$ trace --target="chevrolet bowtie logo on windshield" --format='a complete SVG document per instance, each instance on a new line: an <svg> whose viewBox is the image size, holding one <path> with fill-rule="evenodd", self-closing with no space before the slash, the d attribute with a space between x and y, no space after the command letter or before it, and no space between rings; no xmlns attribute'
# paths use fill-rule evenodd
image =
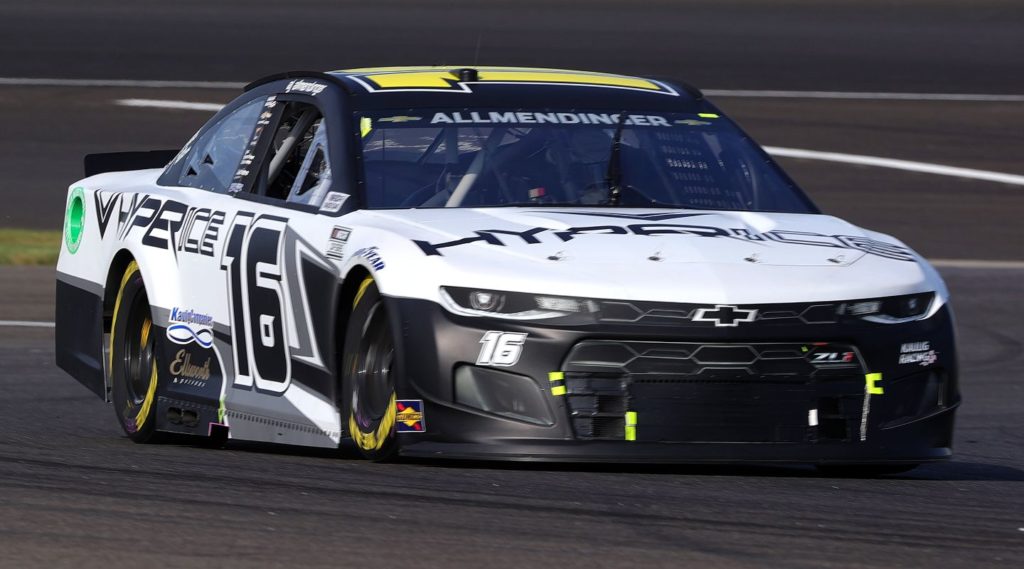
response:
<svg viewBox="0 0 1024 569"><path fill-rule="evenodd" d="M713 308L703 308L697 309L692 321L713 322L716 327L734 327L741 323L755 321L758 311L755 309L741 309L735 306L727 305L717 305Z"/></svg>

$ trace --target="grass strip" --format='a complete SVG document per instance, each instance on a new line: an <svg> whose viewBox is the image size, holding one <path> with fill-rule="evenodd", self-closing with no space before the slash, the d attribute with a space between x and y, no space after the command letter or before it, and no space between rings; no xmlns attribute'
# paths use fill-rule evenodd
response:
<svg viewBox="0 0 1024 569"><path fill-rule="evenodd" d="M55 265L61 248L62 230L41 230L0 228L0 265Z"/></svg>

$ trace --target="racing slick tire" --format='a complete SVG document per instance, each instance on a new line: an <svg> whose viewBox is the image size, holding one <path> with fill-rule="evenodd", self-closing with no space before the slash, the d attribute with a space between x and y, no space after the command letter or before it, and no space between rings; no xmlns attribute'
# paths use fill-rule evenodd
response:
<svg viewBox="0 0 1024 569"><path fill-rule="evenodd" d="M133 260L126 268L121 280L116 298L109 341L111 396L119 423L129 438L137 443L155 442L156 393L159 380L155 331L153 325L151 310L138 263Z"/></svg>
<svg viewBox="0 0 1024 569"><path fill-rule="evenodd" d="M372 461L384 461L397 457L396 414L395 342L384 301L372 277L366 277L360 284L354 297L351 314L348 321L343 350L342 383L349 434L362 456Z"/></svg>

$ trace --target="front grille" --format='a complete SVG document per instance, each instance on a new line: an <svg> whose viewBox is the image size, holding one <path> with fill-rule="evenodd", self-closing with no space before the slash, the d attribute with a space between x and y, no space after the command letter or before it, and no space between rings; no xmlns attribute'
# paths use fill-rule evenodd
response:
<svg viewBox="0 0 1024 569"><path fill-rule="evenodd" d="M708 310L708 305L635 301L600 300L599 320L606 324L622 324L656 326L716 328L716 323L705 319L695 319L701 310ZM745 305L734 307L745 312L752 311L751 320L743 320L743 326L805 325L834 324L840 321L840 315L845 307L844 303L787 303L764 305Z"/></svg>
<svg viewBox="0 0 1024 569"><path fill-rule="evenodd" d="M623 439L625 411L638 412L637 440L685 442L803 442L815 440L847 440L855 433L863 399L865 366L854 346L840 343L717 343L589 340L574 345L564 364L567 403L578 439ZM811 411L818 419L808 419Z"/></svg>

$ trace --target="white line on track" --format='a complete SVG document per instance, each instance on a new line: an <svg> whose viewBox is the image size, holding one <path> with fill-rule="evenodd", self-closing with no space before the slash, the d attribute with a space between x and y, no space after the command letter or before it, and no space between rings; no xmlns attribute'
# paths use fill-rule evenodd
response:
<svg viewBox="0 0 1024 569"><path fill-rule="evenodd" d="M933 93L893 92L866 92L799 90L710 89L704 89L704 93L710 96L754 98L789 98L867 100L943 101L962 102L1024 102L1024 94ZM90 87L183 88L206 89L240 89L247 84L242 82L108 79L25 78L13 77L0 77L0 85L17 86Z"/></svg>
<svg viewBox="0 0 1024 569"><path fill-rule="evenodd" d="M1024 261L1002 260L984 260L962 259L929 259L929 263L939 268L979 269L1004 269L1019 270L1024 269Z"/></svg>
<svg viewBox="0 0 1024 569"><path fill-rule="evenodd" d="M203 81L144 80L108 79L71 79L49 78L22 78L0 77L0 86L36 86L59 87L115 87L138 88L182 88L205 89L242 89L247 83L229 82Z"/></svg>
<svg viewBox="0 0 1024 569"><path fill-rule="evenodd" d="M1024 175L1019 175L983 170L904 160L862 155L779 147L765 146L765 150L774 156L829 161L849 164L869 166L948 176L975 179L1024 186Z"/></svg>
<svg viewBox="0 0 1024 569"><path fill-rule="evenodd" d="M119 105L134 107L149 107L169 109L174 109L204 111L217 112L224 106L216 103L206 103L190 102L171 100L145 99L120 99L115 102Z"/></svg>
<svg viewBox="0 0 1024 569"><path fill-rule="evenodd" d="M747 98L786 98L819 99L874 100L925 101L976 102L1024 102L1024 95L1018 94L982 94L948 93L870 92L805 91L779 90L750 90L706 89L704 93L709 96Z"/></svg>
<svg viewBox="0 0 1024 569"><path fill-rule="evenodd" d="M51 322L29 321L19 321L15 320L11 321L7 320L0 320L0 327L28 327L51 328L55 327L55 323Z"/></svg>

